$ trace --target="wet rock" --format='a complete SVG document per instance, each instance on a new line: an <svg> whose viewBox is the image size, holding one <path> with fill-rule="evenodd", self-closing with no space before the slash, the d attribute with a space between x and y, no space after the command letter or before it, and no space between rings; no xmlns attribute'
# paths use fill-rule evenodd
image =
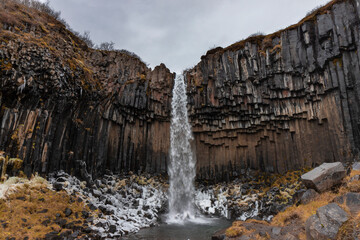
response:
<svg viewBox="0 0 360 240"><path fill-rule="evenodd" d="M320 166L301 176L301 178L306 187L314 189L319 192L323 192L331 188L336 185L340 184L342 180L346 175L346 171L342 163L338 162L334 162L336 163L325 163Z"/></svg>
<svg viewBox="0 0 360 240"><path fill-rule="evenodd" d="M213 234L211 240L222 240L226 239L225 230L224 228L224 230L220 230Z"/></svg>
<svg viewBox="0 0 360 240"><path fill-rule="evenodd" d="M315 215L312 215L306 222L306 231L307 239L314 240L331 239L335 239L339 229L342 225L345 222L349 219L349 215L335 203L331 203L327 205L319 208L318 208Z"/></svg>

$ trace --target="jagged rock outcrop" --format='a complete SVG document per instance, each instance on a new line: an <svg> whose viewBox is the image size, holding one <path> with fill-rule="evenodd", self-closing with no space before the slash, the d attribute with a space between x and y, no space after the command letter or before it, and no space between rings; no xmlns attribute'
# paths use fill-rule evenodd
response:
<svg viewBox="0 0 360 240"><path fill-rule="evenodd" d="M345 161L355 158L359 152L360 140L359 124L360 116L360 74L359 49L360 43L359 0L337 0L330 3L311 14L298 23L286 29L267 36L254 36L234 44L224 49L220 47L209 51L195 67L186 72L187 88L189 99L189 113L195 137L198 177L204 179L222 179L238 175L240 169L252 168L270 172L284 172L288 170L305 166L315 166L323 162Z"/></svg>
<svg viewBox="0 0 360 240"><path fill-rule="evenodd" d="M11 155L23 159L25 173L30 174L34 172L45 173L60 169L73 173L76 160L84 160L91 174L101 174L107 169L115 172L130 171L165 172L169 146L170 100L174 76L163 63L152 71L138 58L123 52L112 52L89 49L83 42L52 17L25 6L8 1L0 12L0 149Z"/></svg>

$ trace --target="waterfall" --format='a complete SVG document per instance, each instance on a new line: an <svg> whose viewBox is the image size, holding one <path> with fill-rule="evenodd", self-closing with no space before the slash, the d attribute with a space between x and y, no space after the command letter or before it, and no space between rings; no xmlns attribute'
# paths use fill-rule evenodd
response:
<svg viewBox="0 0 360 240"><path fill-rule="evenodd" d="M188 120L187 105L187 99L185 82L182 76L177 76L173 90L171 119L170 134L170 161L168 169L169 179L170 177L169 198L169 209L168 222L182 223L187 219L195 219L194 198L194 191L195 193L194 182L196 171L195 166L196 162L191 149L191 142L193 139L191 128Z"/></svg>

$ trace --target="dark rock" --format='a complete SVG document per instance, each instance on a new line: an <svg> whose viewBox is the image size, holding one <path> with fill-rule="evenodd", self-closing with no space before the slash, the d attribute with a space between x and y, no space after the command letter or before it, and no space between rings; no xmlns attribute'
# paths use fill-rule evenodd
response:
<svg viewBox="0 0 360 240"><path fill-rule="evenodd" d="M67 181L67 178L62 176L60 178L59 176L56 180L56 182L61 183L63 183Z"/></svg>
<svg viewBox="0 0 360 240"><path fill-rule="evenodd" d="M87 218L90 216L90 213L86 211L82 211L81 214L82 212L82 217L86 219Z"/></svg>
<svg viewBox="0 0 360 240"><path fill-rule="evenodd" d="M48 219L41 222L41 224L45 226L48 226L49 225L51 221Z"/></svg>
<svg viewBox="0 0 360 240"><path fill-rule="evenodd" d="M306 190L306 192L301 196L300 200L301 204L306 204L312 201L318 196L320 195L313 189L310 189Z"/></svg>
<svg viewBox="0 0 360 240"><path fill-rule="evenodd" d="M26 199L26 197L22 196L18 197L15 199L20 200L25 201Z"/></svg>
<svg viewBox="0 0 360 240"><path fill-rule="evenodd" d="M296 191L294 195L293 196L293 203L295 204L299 203L302 196L307 190L305 189L301 189L297 191Z"/></svg>
<svg viewBox="0 0 360 240"><path fill-rule="evenodd" d="M54 189L57 191L59 191L63 189L63 184L61 183L55 182L53 185Z"/></svg>
<svg viewBox="0 0 360 240"><path fill-rule="evenodd" d="M334 201L340 204L344 204L347 206L351 213L354 216L360 212L360 193L354 193L351 192L347 193L334 199Z"/></svg>
<svg viewBox="0 0 360 240"><path fill-rule="evenodd" d="M89 233L93 230L89 227L87 227L82 230L84 231L82 232Z"/></svg>
<svg viewBox="0 0 360 240"><path fill-rule="evenodd" d="M64 228L66 226L67 222L67 220L65 219L58 219L60 220L55 220L55 224L56 223L62 228Z"/></svg>
<svg viewBox="0 0 360 240"><path fill-rule="evenodd" d="M99 205L99 209L106 215L110 215L113 214L113 210L111 210L108 206L104 205Z"/></svg>
<svg viewBox="0 0 360 240"><path fill-rule="evenodd" d="M108 232L109 231L110 233L114 233L118 230L117 229L116 225L110 225L109 228Z"/></svg>
<svg viewBox="0 0 360 240"><path fill-rule="evenodd" d="M94 204L90 203L86 206L88 206L90 210L95 211L97 208Z"/></svg>
<svg viewBox="0 0 360 240"><path fill-rule="evenodd" d="M77 238L79 235L80 231L76 230L78 231L73 232L70 236L72 238Z"/></svg>
<svg viewBox="0 0 360 240"><path fill-rule="evenodd" d="M64 211L65 216L68 217L72 214L72 210L68 208L67 207Z"/></svg>
<svg viewBox="0 0 360 240"><path fill-rule="evenodd" d="M38 213L47 213L48 211L48 209L44 209L42 210L36 212Z"/></svg>
<svg viewBox="0 0 360 240"><path fill-rule="evenodd" d="M334 162L336 163L325 163L320 166L301 176L301 178L303 182L307 188L311 188L317 190L318 192L322 192L327 190L331 188L336 185L340 184L342 180L346 175L346 171L343 165L339 162Z"/></svg>
<svg viewBox="0 0 360 240"><path fill-rule="evenodd" d="M349 219L349 215L335 203L331 203L327 205L319 208L318 208L315 215L312 215L306 222L306 231L307 239L312 240L335 239L339 229L342 225L345 222Z"/></svg>
<svg viewBox="0 0 360 240"><path fill-rule="evenodd" d="M61 240L62 238L63 237L59 236L57 231L53 231L53 232L48 233L45 235L45 239L48 240Z"/></svg>

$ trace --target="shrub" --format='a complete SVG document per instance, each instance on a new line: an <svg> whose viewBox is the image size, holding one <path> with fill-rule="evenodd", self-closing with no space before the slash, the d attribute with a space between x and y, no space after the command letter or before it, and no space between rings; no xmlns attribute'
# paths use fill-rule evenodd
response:
<svg viewBox="0 0 360 240"><path fill-rule="evenodd" d="M105 42L101 43L98 47L98 49L103 50L109 51L114 50L114 42L110 41L111 42Z"/></svg>

